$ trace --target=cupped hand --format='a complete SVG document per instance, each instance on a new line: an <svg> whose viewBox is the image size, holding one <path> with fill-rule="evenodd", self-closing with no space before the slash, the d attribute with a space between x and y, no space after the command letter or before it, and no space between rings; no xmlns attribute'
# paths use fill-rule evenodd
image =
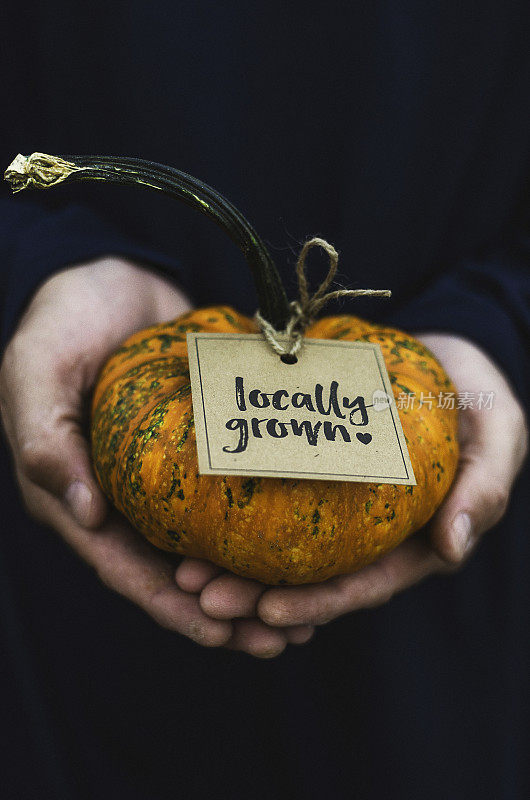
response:
<svg viewBox="0 0 530 800"><path fill-rule="evenodd" d="M201 608L212 618L224 620L234 617L258 617L270 626L314 626L328 622L346 613L383 604L396 594L432 574L453 570L464 564L484 533L498 522L506 510L513 484L528 451L528 432L523 410L499 368L482 350L470 342L453 335L429 333L419 337L436 356L452 379L460 393L469 392L475 402L459 412L459 431L461 450L459 468L453 485L427 530L409 539L375 563L351 575L338 576L323 583L296 587L267 587L225 572L220 574L204 562L188 560L177 569L177 582L181 588L200 593ZM477 407L480 392L485 399L492 391L493 399L492 408Z"/></svg>
<svg viewBox="0 0 530 800"><path fill-rule="evenodd" d="M191 308L188 300L172 283L153 272L119 258L109 257L67 269L53 276L36 292L5 352L0 372L0 400L3 424L13 455L16 473L26 507L32 516L59 532L66 542L95 570L106 585L131 600L162 625L208 647L223 645L265 657L279 654L288 643L306 640L312 633L309 628L274 629L259 619L215 620L201 608L199 594L179 587L175 580L175 560L149 546L117 513L110 513L92 470L89 447L84 431L87 397L106 358L134 331L175 317Z"/></svg>

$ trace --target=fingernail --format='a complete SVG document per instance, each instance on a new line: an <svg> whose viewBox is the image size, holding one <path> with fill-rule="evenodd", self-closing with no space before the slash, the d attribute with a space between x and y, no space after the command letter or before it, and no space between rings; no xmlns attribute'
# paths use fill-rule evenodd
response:
<svg viewBox="0 0 530 800"><path fill-rule="evenodd" d="M466 513L459 513L456 517L453 523L453 530L452 530L455 547L458 554L459 558L463 558L466 553L472 544L471 531L472 528L470 516Z"/></svg>
<svg viewBox="0 0 530 800"><path fill-rule="evenodd" d="M85 484L80 481L74 481L68 488L65 494L65 501L70 511L78 523L83 526L88 524L92 501L92 493Z"/></svg>

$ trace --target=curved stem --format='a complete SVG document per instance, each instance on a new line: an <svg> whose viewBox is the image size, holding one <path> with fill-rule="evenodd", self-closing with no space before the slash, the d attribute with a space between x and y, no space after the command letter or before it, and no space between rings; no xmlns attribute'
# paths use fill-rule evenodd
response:
<svg viewBox="0 0 530 800"><path fill-rule="evenodd" d="M138 185L147 186L176 198L206 214L223 229L242 252L251 270L257 290L260 314L277 329L284 329L290 315L288 301L277 269L266 247L254 229L235 207L214 189L201 181L174 168L141 159L100 156L70 156L61 158L34 152L30 157L18 156L6 171L5 176L15 192L33 185L43 189L61 183L84 180L100 180L125 185Z"/></svg>

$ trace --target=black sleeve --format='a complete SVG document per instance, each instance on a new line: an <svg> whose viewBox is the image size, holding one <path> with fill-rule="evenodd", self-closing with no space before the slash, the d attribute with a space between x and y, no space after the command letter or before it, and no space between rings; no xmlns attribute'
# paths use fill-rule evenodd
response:
<svg viewBox="0 0 530 800"><path fill-rule="evenodd" d="M441 275L416 296L411 298L391 315L389 321L409 331L434 331L458 334L474 342L493 358L511 382L519 396L528 404L530 399L529 360L530 332L530 238L524 238L513 246L492 253L480 259L465 260Z"/></svg>
<svg viewBox="0 0 530 800"><path fill-rule="evenodd" d="M54 210L14 197L0 199L0 247L3 307L1 311L2 323L1 334L2 344L6 343L12 334L23 309L39 285L53 273L68 266L109 254L120 255L151 266L179 280L180 270L177 261L161 253L147 248L114 229L87 207L77 204Z"/></svg>

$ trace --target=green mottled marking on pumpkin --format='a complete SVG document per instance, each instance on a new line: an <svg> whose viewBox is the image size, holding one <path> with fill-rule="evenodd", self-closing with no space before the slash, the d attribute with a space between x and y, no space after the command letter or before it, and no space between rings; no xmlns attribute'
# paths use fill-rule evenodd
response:
<svg viewBox="0 0 530 800"><path fill-rule="evenodd" d="M389 521L393 520L395 518L396 514L394 508L388 516L386 516L386 520Z"/></svg>
<svg viewBox="0 0 530 800"><path fill-rule="evenodd" d="M374 519L374 525L376 525L381 524L383 520L382 517L378 516L377 515Z"/></svg>
<svg viewBox="0 0 530 800"><path fill-rule="evenodd" d="M312 535L313 537L317 537L319 533L319 529L318 525L315 525L312 531Z"/></svg>
<svg viewBox="0 0 530 800"><path fill-rule="evenodd" d="M104 477L101 484L108 494L111 490L111 475L115 466L117 453L129 429L130 424L152 396L162 395L165 381L179 377L189 377L188 368L186 359L179 357L152 359L129 369L117 382L105 390L94 412L92 427L92 442L94 461L99 465L101 473Z"/></svg>
<svg viewBox="0 0 530 800"><path fill-rule="evenodd" d="M390 363L395 364L403 363L404 359L401 357L399 347L395 344L390 350L389 352L396 357L396 358Z"/></svg>
<svg viewBox="0 0 530 800"><path fill-rule="evenodd" d="M407 486L405 489L405 493L411 495L413 494L413 491L414 487L412 486Z"/></svg>
<svg viewBox="0 0 530 800"><path fill-rule="evenodd" d="M149 343L153 337L148 337L146 338L128 345L124 345L116 351L115 355L123 355L122 362L130 359L141 353L152 353L156 351L149 345Z"/></svg>
<svg viewBox="0 0 530 800"><path fill-rule="evenodd" d="M183 428L180 439L176 445L176 451L179 452L181 451L189 435L189 433L194 424L194 418L191 413ZM185 396L189 395L191 389L189 385L185 387L182 388L188 389ZM181 395L179 399L183 396Z"/></svg>
<svg viewBox="0 0 530 800"><path fill-rule="evenodd" d="M227 498L229 508L232 508L234 504L233 495L231 488L227 486L224 491L225 494Z"/></svg>
<svg viewBox="0 0 530 800"><path fill-rule="evenodd" d="M312 514L311 520L313 524L317 524L320 520L321 516L319 511L317 507Z"/></svg>
<svg viewBox="0 0 530 800"><path fill-rule="evenodd" d="M334 333L332 337L334 339L339 339L344 337L351 333L351 327L347 327L335 332Z"/></svg>
<svg viewBox="0 0 530 800"><path fill-rule="evenodd" d="M176 543L179 543L183 534L185 535L185 531L182 531L182 533L180 533L176 531L171 530L167 530L166 533L167 537Z"/></svg>
<svg viewBox="0 0 530 800"><path fill-rule="evenodd" d="M365 509L366 513L369 513L371 508L373 504L373 502L374 501L370 500L365 503Z"/></svg>
<svg viewBox="0 0 530 800"><path fill-rule="evenodd" d="M180 342L184 341L185 337L181 335L170 334L164 333L166 334L157 334L156 338L160 341L160 352L166 352L170 347L173 342Z"/></svg>
<svg viewBox="0 0 530 800"><path fill-rule="evenodd" d="M173 392L144 416L136 428L123 457L123 468L118 470L117 491L117 497L122 508L128 509L127 514L134 525L141 528L141 512L145 505L137 502L139 497L145 498L146 494L141 473L143 455L150 442L158 438L160 429L172 404L180 396L180 388ZM131 497L135 499L134 503L130 502Z"/></svg>
<svg viewBox="0 0 530 800"><path fill-rule="evenodd" d="M183 499L184 501L185 497L183 489L182 488L177 491L175 496L182 501Z"/></svg>
<svg viewBox="0 0 530 800"><path fill-rule="evenodd" d="M202 326L195 323L187 323L183 324L175 325L175 329L178 333L199 332L202 330ZM176 338L175 341L185 341L185 336L180 339Z"/></svg>
<svg viewBox="0 0 530 800"><path fill-rule="evenodd" d="M433 368L429 366L426 360L420 359L415 362L415 365L418 366L421 371L425 373L429 373L433 374L436 379L438 377L437 372Z"/></svg>
<svg viewBox="0 0 530 800"><path fill-rule="evenodd" d="M404 392L410 396L414 395L414 392L404 385L396 382L396 385Z"/></svg>
<svg viewBox="0 0 530 800"><path fill-rule="evenodd" d="M209 317L208 319L207 317L207 322L212 323L216 323L218 320L218 318L216 317Z"/></svg>
<svg viewBox="0 0 530 800"><path fill-rule="evenodd" d="M449 442L452 441L452 437L449 435L445 435L446 442L447 441Z"/></svg>
<svg viewBox="0 0 530 800"><path fill-rule="evenodd" d="M235 318L231 313L223 309L221 312L224 318L228 323L234 327L239 330L244 330L244 328Z"/></svg>
<svg viewBox="0 0 530 800"><path fill-rule="evenodd" d="M416 341L409 339L404 339L396 342L396 344L419 355L427 355L428 352L425 347Z"/></svg>
<svg viewBox="0 0 530 800"><path fill-rule="evenodd" d="M331 529L330 532L330 537L333 537L335 534L336 530L336 526L333 524Z"/></svg>
<svg viewBox="0 0 530 800"><path fill-rule="evenodd" d="M249 504L256 490L259 490L261 479L259 478L250 477L242 483L240 496L237 502L238 507L242 509Z"/></svg>
<svg viewBox="0 0 530 800"><path fill-rule="evenodd" d="M180 487L181 481L178 476L180 473L180 469L178 463L174 463L172 470L172 481L167 493L164 497L169 500L175 491L177 487Z"/></svg>

